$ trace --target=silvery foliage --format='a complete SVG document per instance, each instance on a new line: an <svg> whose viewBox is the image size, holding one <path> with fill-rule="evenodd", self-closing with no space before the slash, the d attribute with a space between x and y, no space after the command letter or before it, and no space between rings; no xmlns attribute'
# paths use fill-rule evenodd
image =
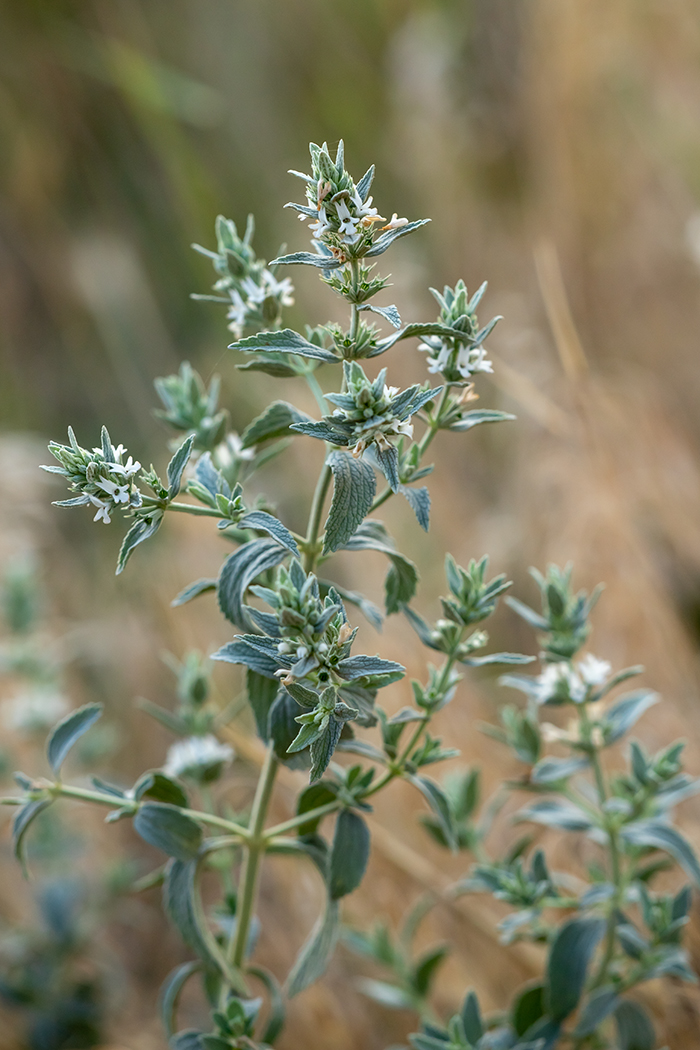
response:
<svg viewBox="0 0 700 1050"><path fill-rule="evenodd" d="M340 902L364 877L370 850L369 812L373 795L400 777L415 787L427 807L423 822L434 839L449 850L471 850L478 863L454 892L490 891L517 910L501 927L505 939L529 938L549 944L546 978L518 995L508 1018L483 1018L473 992L445 1028L428 1019L411 1039L416 1050L463 1050L501 1047L541 1050L575 1039L578 1046L610 1046L608 1030L614 1022L618 1047L641 1050L654 1044L646 1014L624 994L640 981L663 973L691 977L679 940L690 902L687 889L670 898L650 890L660 850L700 882L696 856L669 819L670 808L696 788L680 771L679 745L651 757L633 744L631 772L610 780L599 765L599 751L617 742L654 698L646 689L626 696L601 713L598 705L631 671L610 677L607 663L589 655L575 661L588 636L592 598L571 592L569 573L551 569L540 580L543 613L511 603L541 633L544 667L538 676L510 674L502 681L526 693L525 707L504 707L498 735L527 766L519 787L538 795L520 819L586 835L607 857L606 866L592 868L585 891L549 870L544 853L521 843L504 858L491 859L484 844L497 807L488 803L478 819L479 779L475 769L437 781L425 768L458 754L432 733L432 719L456 694L463 668L528 664L534 657L485 651L489 636L481 626L510 584L501 574L489 580L487 557L461 567L448 554L442 616L431 624L412 606L419 574L374 513L396 492L402 495L426 532L431 518L425 455L438 430L459 433L513 416L474 408L473 376L491 369L483 343L498 318L481 328L475 312L486 285L470 298L462 281L440 294L437 321L403 325L396 307L370 303L388 282L374 273L375 259L426 222L381 217L370 196L373 166L356 184L345 168L342 142L336 155L311 144L311 174L293 173L304 181L306 204L290 204L309 225L313 247L265 263L252 252L252 221L241 241L233 222L217 220L218 251L208 252L218 276L214 298L227 305L243 370L306 380L320 408L317 420L285 400L274 400L238 434L231 431L215 379L208 389L189 365L156 383L163 421L179 434L164 483L154 468L144 472L104 431L100 449L52 444L51 449L76 496L61 505L92 504L106 523L117 509L132 522L119 555L119 572L136 546L153 536L168 511L210 517L234 547L216 575L194 581L173 600L176 606L211 592L237 633L212 658L244 669L247 707L267 753L250 812L237 816L217 805L216 787L234 757L224 738L233 710L219 711L210 698L206 667L196 653L173 665L180 706L173 712L142 700L143 708L179 738L158 769L146 771L130 788L94 780L94 790L67 785L61 772L73 746L102 713L97 703L75 710L53 728L46 747L53 781L17 775L23 791L13 826L18 857L34 817L64 795L109 806L108 820L131 819L139 836L170 859L145 884L163 880L165 909L195 957L172 972L162 992L161 1011L171 1050L220 1050L272 1046L284 1025L285 1001L322 976L340 933ZM254 916L260 860L270 851L313 863L325 885L320 917L284 982L254 962ZM392 970L393 982L365 981L364 989L388 1005L414 1008L423 1016L445 948L412 958L412 936L427 907L420 901L397 938L386 929L354 936L351 943ZM306 534L290 531L265 497L250 498L248 480L263 463L308 436L325 445L325 459L310 505ZM403 614L439 662L411 684L413 702L392 715L376 702L380 691L405 676L400 663L355 651L357 611L379 628L385 615ZM348 328L335 322L298 331L281 326L292 285L275 277L278 266L309 265L351 308ZM388 560L383 611L368 598L335 583L327 563L336 552L380 551ZM373 380L360 364L416 337L441 385L391 386L384 368ZM271 826L267 812L279 764L310 771L294 818ZM177 1017L181 988L199 973L212 1009L210 1031L178 1030ZM213 910L205 911L199 892L200 876L211 867L237 882ZM573 704L578 728L563 732L539 724L541 708ZM542 756L542 740L557 733L567 757ZM325 394L316 374L338 365L335 392ZM369 311L394 330L387 334L363 316ZM328 820L335 820L332 837L321 834Z"/></svg>

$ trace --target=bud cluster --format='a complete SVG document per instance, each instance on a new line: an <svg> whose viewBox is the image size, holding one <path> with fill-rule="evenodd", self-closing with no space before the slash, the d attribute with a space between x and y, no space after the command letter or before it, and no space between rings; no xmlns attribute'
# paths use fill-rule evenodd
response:
<svg viewBox="0 0 700 1050"><path fill-rule="evenodd" d="M464 280L459 280L454 289L445 286L442 294L435 289L430 289L441 307L438 322L452 330L450 334L427 334L418 349L427 352L429 356L428 371L432 373L441 373L449 383L460 383L479 372L493 373L493 364L486 356L486 351L482 344L500 318L494 318L483 330L479 330L476 309L487 287L487 282L483 283L470 300Z"/></svg>
<svg viewBox="0 0 700 1050"><path fill-rule="evenodd" d="M94 519L109 524L111 520L110 514L117 510L127 511L142 506L141 492L134 483L134 477L141 469L141 464L130 456L125 461L126 449L121 445L113 446L106 428L102 428L102 446L89 451L78 445L73 430L69 426L68 431L70 446L50 441L49 450L59 462L60 466L51 465L42 467L46 471L62 475L67 479L70 489L78 493L77 497L62 501L56 501L54 505L67 507L91 504L97 508Z"/></svg>
<svg viewBox="0 0 700 1050"><path fill-rule="evenodd" d="M219 377L214 375L207 389L198 373L186 361L181 364L178 374L154 379L154 386L165 408L155 410L155 415L177 431L195 435L194 450L198 451L211 450L224 439L229 414L224 410L217 411L220 385Z"/></svg>

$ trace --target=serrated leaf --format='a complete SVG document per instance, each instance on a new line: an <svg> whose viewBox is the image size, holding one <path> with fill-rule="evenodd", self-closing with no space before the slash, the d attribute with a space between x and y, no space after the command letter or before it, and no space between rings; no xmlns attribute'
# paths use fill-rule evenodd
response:
<svg viewBox="0 0 700 1050"><path fill-rule="evenodd" d="M13 852L16 858L21 864L25 877L28 875L24 853L24 840L27 832L34 819L52 803L52 799L43 798L27 802L13 815L12 824Z"/></svg>
<svg viewBox="0 0 700 1050"><path fill-rule="evenodd" d="M116 575L120 574L124 569L129 558L136 547L150 538L158 531L163 519L163 512L158 510L151 513L150 518L139 518L128 531L121 545L118 557Z"/></svg>
<svg viewBox="0 0 700 1050"><path fill-rule="evenodd" d="M431 499L427 487L413 488L400 484L397 491L402 494L409 504L414 513L419 524L424 531L428 532L429 528Z"/></svg>
<svg viewBox="0 0 700 1050"><path fill-rule="evenodd" d="M103 705L98 703L90 703L70 713L53 728L47 740L46 749L47 758L56 776L59 777L61 767L70 750L77 741L100 717L103 711Z"/></svg>
<svg viewBox="0 0 700 1050"><path fill-rule="evenodd" d="M177 450L171 459L167 467L168 489L168 497L171 501L180 491L181 483L183 474L191 455L195 439L195 435L191 434Z"/></svg>
<svg viewBox="0 0 700 1050"><path fill-rule="evenodd" d="M450 426L448 429L454 432L464 432L480 424L515 420L518 418L514 414L493 410L473 410L463 414L460 420Z"/></svg>
<svg viewBox="0 0 700 1050"><path fill-rule="evenodd" d="M616 1009L615 1014L619 1046L620 1050L654 1050L656 1041L654 1027L649 1017L640 1005L630 1000L623 1000Z"/></svg>
<svg viewBox="0 0 700 1050"><path fill-rule="evenodd" d="M243 636L223 646L217 651L211 655L211 659L234 664L243 665L264 677L277 680L275 676L280 665L275 657L262 651L247 642Z"/></svg>
<svg viewBox="0 0 700 1050"><path fill-rule="evenodd" d="M551 945L547 962L546 999L549 1016L556 1022L561 1022L576 1009L585 985L589 965L599 942L605 930L605 922L602 918L573 918L560 927Z"/></svg>
<svg viewBox="0 0 700 1050"><path fill-rule="evenodd" d="M290 329L263 332L247 337L229 345L229 348L246 352L265 351L275 351L293 354L332 363L338 363L338 357L330 351L310 342L298 333ZM291 261L292 256L288 256L284 261ZM333 268L332 264L325 267Z"/></svg>
<svg viewBox="0 0 700 1050"><path fill-rule="evenodd" d="M296 557L300 556L299 550L292 534L281 521L269 513L262 511L253 511L246 514L238 523L239 527L268 532L267 533Z"/></svg>
<svg viewBox="0 0 700 1050"><path fill-rule="evenodd" d="M331 900L337 900L355 890L360 883L367 867L370 849L370 834L367 824L360 815L350 810L342 810L337 819L329 863L328 889Z"/></svg>
<svg viewBox="0 0 700 1050"><path fill-rule="evenodd" d="M700 888L700 863L691 845L676 828L659 820L650 819L636 822L623 826L620 831L621 836L629 845L658 849L670 854L679 864L694 882L696 886Z"/></svg>
<svg viewBox="0 0 700 1050"><path fill-rule="evenodd" d="M391 324L395 329L400 329L401 325L401 318L398 309L394 304L387 307L379 307L369 304L363 304L358 309L362 311L371 311L381 316Z"/></svg>
<svg viewBox="0 0 700 1050"><path fill-rule="evenodd" d="M145 841L178 860L184 862L194 860L197 856L203 836L201 827L176 807L165 803L153 802L142 806L134 818L134 829Z"/></svg>
<svg viewBox="0 0 700 1050"><path fill-rule="evenodd" d="M263 572L279 564L287 556L287 551L277 541L260 539L252 541L236 550L224 563L221 569L217 585L217 594L220 608L226 618L237 626L245 628L249 626L249 621L244 610L243 604L245 593L249 585Z"/></svg>
<svg viewBox="0 0 700 1050"><path fill-rule="evenodd" d="M377 446L373 450L375 459L385 478L393 492L397 492L400 484L398 450L394 445L389 444L385 447L381 448Z"/></svg>
<svg viewBox="0 0 700 1050"><path fill-rule="evenodd" d="M332 469L334 484L333 495L329 512L325 525L324 554L336 551L347 542L370 511L376 492L376 480L374 472L370 464L354 457L346 452L332 451L327 458L326 463Z"/></svg>
<svg viewBox="0 0 700 1050"><path fill-rule="evenodd" d="M297 409L292 405L283 401L276 401L268 405L265 410L248 425L241 435L241 445L243 449L247 449L272 439L284 436L289 436L289 429L292 424L310 421L311 417Z"/></svg>
<svg viewBox="0 0 700 1050"><path fill-rule="evenodd" d="M328 899L323 914L316 924L300 952L287 979L287 995L291 998L298 994L321 977L325 971L336 944L339 933L339 902Z"/></svg>
<svg viewBox="0 0 700 1050"><path fill-rule="evenodd" d="M176 1024L175 1019L178 999L183 988L189 978L201 970L201 963L197 961L190 961L179 966L168 975L161 989L159 1000L161 1018L167 1037L171 1038L175 1033Z"/></svg>
<svg viewBox="0 0 700 1050"><path fill-rule="evenodd" d="M405 667L397 662L385 660L377 656L357 655L340 661L335 669L338 674L347 681L351 681L373 675L395 675L402 677L405 673Z"/></svg>

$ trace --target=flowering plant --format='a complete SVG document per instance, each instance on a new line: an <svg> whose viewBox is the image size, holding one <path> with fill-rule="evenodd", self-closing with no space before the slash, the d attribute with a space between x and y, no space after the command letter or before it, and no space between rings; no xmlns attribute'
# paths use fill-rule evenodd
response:
<svg viewBox="0 0 700 1050"><path fill-rule="evenodd" d="M544 1050L561 1045L651 1050L654 1036L642 1007L625 994L642 981L662 973L692 979L680 942L690 900L687 889L671 896L651 891L658 864L646 856L660 849L700 884L700 867L690 846L669 820L669 809L698 786L680 771L679 744L652 758L632 743L630 771L614 778L605 773L599 755L623 736L656 697L642 689L601 708L604 698L638 668L611 676L609 664L589 654L579 659L595 598L572 592L569 569L541 575L542 613L507 599L540 633L543 670L535 677L509 672L501 682L525 693L525 707L503 707L501 728L489 730L512 749L526 767L515 787L538 796L518 819L583 835L606 856L606 867L591 867L587 885L549 870L544 851L522 844L497 860L486 849L493 805L478 820L478 777L473 769L438 782L424 769L457 754L431 733L435 716L455 696L465 667L530 664L533 656L487 652L488 634L480 627L510 585L502 575L487 579L487 557L461 568L448 554L442 617L430 624L413 606L419 574L374 514L396 492L404 497L425 532L431 519L425 455L438 430L462 434L476 426L514 418L503 412L471 408L474 375L492 370L483 345L498 317L481 329L475 314L486 285L470 298L462 281L438 294L438 320L404 325L395 306L370 303L388 282L373 273L375 259L428 220L382 219L370 196L373 167L356 184L345 168L342 142L336 154L311 144L311 175L296 173L305 183L307 204L291 204L310 225L313 248L265 263L253 253L251 220L242 240L230 220L217 220L217 252L208 252L218 276L214 299L225 304L245 370L306 380L319 406L319 420L283 400L274 400L237 435L218 404L218 383L207 388L189 365L156 383L165 422L184 437L167 465L167 482L152 468L145 472L103 429L101 448L85 450L69 430L70 444L49 446L75 496L59 506L93 505L104 524L118 510L131 522L120 551L117 572L173 511L210 518L235 546L216 577L196 581L175 598L178 605L215 591L221 611L238 632L212 658L244 669L248 705L267 753L249 813L235 819L218 805L212 790L235 757L224 737L228 712L215 710L202 660L194 654L174 665L181 707L174 713L145 702L144 708L179 737L159 769L146 771L130 788L94 780L90 787L68 785L61 771L73 745L100 718L101 705L88 704L57 723L46 744L52 780L19 775L14 834L18 857L35 816L65 797L109 807L108 821L130 818L137 833L169 858L156 877L163 879L165 910L196 958L173 971L162 992L161 1011L172 1050L219 1050L273 1046L284 1024L284 997L297 995L323 974L340 931L340 903L363 879L371 846L366 814L373 796L400 778L414 786L426 804L425 827L446 849L472 851L477 862L453 893L489 891L518 910L500 926L505 940L529 938L547 944L546 978L518 993L509 1013L483 1019L473 992L446 1026L439 1025L426 1004L443 952L416 961L409 958L410 937L354 933L350 942L391 969L394 984L372 982L375 997L419 1010L422 1029L410 1037L414 1050ZM253 924L261 863L270 851L314 863L325 880L318 922L283 983L254 960ZM263 463L309 435L327 446L303 535L289 530L266 500L251 500L246 483ZM385 615L404 614L424 644L443 658L412 686L412 703L391 716L377 701L380 691L403 679L406 670L394 660L355 652L357 611L378 627ZM288 277L277 281L278 266L309 265L351 307L348 328L333 323L299 332L282 327L282 313L294 293ZM386 556L385 611L334 581L325 564L339 551L378 551ZM416 337L441 385L387 386L387 368L371 379L360 364ZM309 770L309 785L298 795L296 816L272 826L267 816L281 764ZM199 973L212 1011L208 1030L178 1030L177 1007L183 985ZM539 725L540 709L571 704L578 717L576 732L560 733ZM225 870L220 905L206 912L199 889L202 873ZM325 393L317 373L342 364L339 392ZM556 738L570 752L564 757L543 755L543 741ZM368 311L395 329L387 335L360 315ZM321 832L333 820L332 838Z"/></svg>

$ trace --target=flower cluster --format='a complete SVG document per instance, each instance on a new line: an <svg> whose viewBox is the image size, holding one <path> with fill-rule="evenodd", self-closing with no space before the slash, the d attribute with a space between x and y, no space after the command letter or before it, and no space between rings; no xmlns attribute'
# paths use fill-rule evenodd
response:
<svg viewBox="0 0 700 1050"><path fill-rule="evenodd" d="M142 506L142 494L134 483L134 478L141 468L141 464L130 456L125 461L126 449L121 445L113 446L106 428L102 428L102 446L89 451L78 445L73 430L69 426L68 431L70 445L63 445L53 441L49 445L49 450L59 462L60 466L51 465L43 466L44 470L64 476L77 496L68 500L56 501L54 505L68 507L91 504L97 509L93 519L109 524L111 520L110 514L117 510L124 511Z"/></svg>
<svg viewBox="0 0 700 1050"><path fill-rule="evenodd" d="M584 659L578 662L575 669L571 663L564 661L547 665L544 670L534 681L533 695L538 704L581 703L590 698L591 689L605 684L611 671L611 664L589 653Z"/></svg>
<svg viewBox="0 0 700 1050"><path fill-rule="evenodd" d="M440 373L451 383L459 383L480 372L493 373L493 367L482 344L500 318L494 318L483 330L479 329L476 313L476 309L487 287L485 281L470 300L464 283L461 279L453 289L446 285L442 294L435 289L430 289L440 306L439 323L450 329L450 333L426 335L418 350L427 351L429 356L428 371L433 374Z"/></svg>
<svg viewBox="0 0 700 1050"><path fill-rule="evenodd" d="M264 260L257 258L251 244L254 231L253 217L249 216L244 237L240 238L235 222L218 215L216 222L217 251L213 252L199 245L193 245L194 249L212 259L215 271L220 275L213 288L217 295L194 295L193 298L211 300L226 303L228 307L229 328L238 339L246 328L261 329L273 329L279 325L283 308L294 304L293 285L289 277L278 281L271 268L267 267Z"/></svg>
<svg viewBox="0 0 700 1050"><path fill-rule="evenodd" d="M225 766L231 763L234 757L233 749L228 744L223 744L212 734L193 736L180 741L169 747L166 762L162 769L166 775L172 777L187 777L200 782L207 782L219 778Z"/></svg>

